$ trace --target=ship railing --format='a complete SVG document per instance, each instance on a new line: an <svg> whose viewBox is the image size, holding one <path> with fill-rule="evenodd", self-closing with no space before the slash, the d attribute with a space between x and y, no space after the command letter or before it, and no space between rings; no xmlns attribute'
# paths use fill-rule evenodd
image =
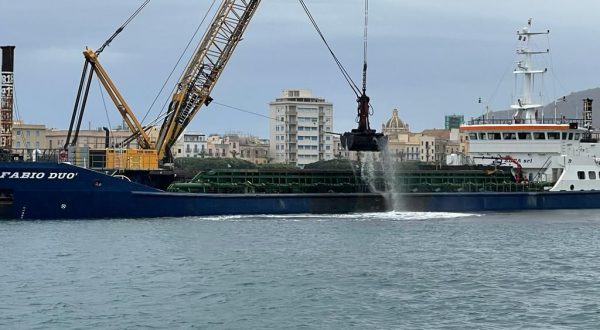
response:
<svg viewBox="0 0 600 330"><path fill-rule="evenodd" d="M527 183L505 182L488 182L484 183L467 183L455 184L443 183L439 184L431 183L433 184L402 185L397 186L393 191L397 192L412 193L459 193L461 192L466 193L473 192L477 193L484 192L526 192L543 191L548 184L535 182Z"/></svg>
<svg viewBox="0 0 600 330"><path fill-rule="evenodd" d="M0 150L0 160L5 162L9 161L16 162L59 162L60 156L60 150L52 149L28 148L13 148L9 150Z"/></svg>
<svg viewBox="0 0 600 330"><path fill-rule="evenodd" d="M467 122L467 125L501 125L524 124L569 124L575 127L584 128L584 119L564 118L548 118L533 120L517 119L511 118L505 119L487 118L483 118L473 118Z"/></svg>

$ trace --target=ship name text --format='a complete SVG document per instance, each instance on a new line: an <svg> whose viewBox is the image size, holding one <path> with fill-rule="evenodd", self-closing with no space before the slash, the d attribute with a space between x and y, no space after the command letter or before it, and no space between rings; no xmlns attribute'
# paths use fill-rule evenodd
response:
<svg viewBox="0 0 600 330"><path fill-rule="evenodd" d="M0 172L0 179L37 179L60 180L71 180L75 178L78 173L70 172L47 172L49 173L43 172L10 172L6 171L4 172Z"/></svg>

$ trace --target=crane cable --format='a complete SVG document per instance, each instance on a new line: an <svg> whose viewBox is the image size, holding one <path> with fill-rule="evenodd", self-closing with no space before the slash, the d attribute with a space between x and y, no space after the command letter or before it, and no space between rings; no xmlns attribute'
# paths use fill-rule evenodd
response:
<svg viewBox="0 0 600 330"><path fill-rule="evenodd" d="M24 123L20 114L15 86L16 84L13 83L13 107L16 120L12 122L14 123L16 122L16 127L21 127L21 130ZM25 138L24 133L22 130L21 135L21 141L19 141L23 143L23 148L26 148L26 136Z"/></svg>
<svg viewBox="0 0 600 330"><path fill-rule="evenodd" d="M366 94L367 80L367 71L368 39L368 28L369 6L369 0L365 0L364 23L364 39L363 52L364 52L363 56L364 60L363 69L363 91L362 89L363 94ZM369 115L373 116L374 112L373 107L369 101ZM356 121L358 122L359 118L357 117Z"/></svg>
<svg viewBox="0 0 600 330"><path fill-rule="evenodd" d="M323 34L307 6L303 0L299 0L299 1L307 15L313 26L316 30L322 40L329 51L340 70L345 79L348 83L350 87L356 95L358 97L360 97L360 89L354 82L347 71L330 46L326 40Z"/></svg>
<svg viewBox="0 0 600 330"><path fill-rule="evenodd" d="M100 92L103 105L105 112L109 130L112 131L112 127L108 110L105 99L104 95L103 88L100 81L98 77L96 77L96 79Z"/></svg>
<svg viewBox="0 0 600 330"><path fill-rule="evenodd" d="M364 28L364 32L363 57L364 61L363 70L363 88L362 90L364 94L366 92L367 72L367 60L368 38L368 0L365 0L365 7Z"/></svg>
<svg viewBox="0 0 600 330"><path fill-rule="evenodd" d="M350 86L357 95L358 98L360 90L357 85L353 81L333 51L328 44L303 0L299 0L312 23L332 55ZM364 56L363 79L363 93L366 89L366 72L367 60L368 38L368 0L365 0L365 10L364 33ZM277 122L281 120L255 112L213 101L212 103L219 106L233 110L273 120ZM340 135L342 134L333 132L325 132L329 134ZM373 109L370 104L370 114L372 114Z"/></svg>
<svg viewBox="0 0 600 330"><path fill-rule="evenodd" d="M142 10L151 0L145 0L134 12L110 37L106 40L102 46L95 51L95 53L97 56L101 54L107 46L109 46L112 42L125 28ZM100 92L103 105L107 119L108 125L110 130L112 130L112 125L111 127L110 118L108 112L102 86L98 77L97 80Z"/></svg>
<svg viewBox="0 0 600 330"><path fill-rule="evenodd" d="M213 101L212 103L220 106L223 107L245 113L250 114L261 117L276 121L277 122L285 122L281 120L276 118L261 114L257 112L252 111L243 109L241 108L232 106L217 102L218 101Z"/></svg>
<svg viewBox="0 0 600 330"><path fill-rule="evenodd" d="M145 0L145 2L127 19L113 34L110 38L106 40L104 44L96 51L96 55L100 55L104 49L105 47L109 46L111 42L115 39L118 34L123 31L126 26L134 19L149 2L151 0Z"/></svg>
<svg viewBox="0 0 600 330"><path fill-rule="evenodd" d="M204 24L204 23L215 4L217 0L213 0L210 6L188 42L172 69L153 101L141 121L143 123L153 108L158 99L163 92L180 63L187 52L193 41L196 37L200 29ZM162 113L166 107L169 100L168 98L163 105L159 114L158 117L161 117ZM173 90L173 92L175 91L176 85ZM159 120L155 120L156 123Z"/></svg>

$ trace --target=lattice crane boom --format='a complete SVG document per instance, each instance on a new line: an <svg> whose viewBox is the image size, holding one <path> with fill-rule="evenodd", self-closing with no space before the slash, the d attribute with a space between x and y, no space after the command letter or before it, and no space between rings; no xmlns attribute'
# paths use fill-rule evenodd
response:
<svg viewBox="0 0 600 330"><path fill-rule="evenodd" d="M244 32L260 3L260 0L223 0L208 29L181 77L180 78L168 109L168 113L163 122L156 145L159 157L163 159L170 158L170 150L189 123L203 105L208 105L212 100L210 94L237 45L242 38Z"/></svg>

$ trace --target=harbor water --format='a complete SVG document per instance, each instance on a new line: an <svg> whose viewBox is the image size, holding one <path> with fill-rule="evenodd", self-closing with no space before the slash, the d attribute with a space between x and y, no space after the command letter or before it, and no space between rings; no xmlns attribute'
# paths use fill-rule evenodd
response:
<svg viewBox="0 0 600 330"><path fill-rule="evenodd" d="M407 329L594 329L600 324L600 212L592 210L558 211L472 214L422 213L393 212L380 214L271 216L243 216L171 219L70 221L0 221L0 329Z"/></svg>

